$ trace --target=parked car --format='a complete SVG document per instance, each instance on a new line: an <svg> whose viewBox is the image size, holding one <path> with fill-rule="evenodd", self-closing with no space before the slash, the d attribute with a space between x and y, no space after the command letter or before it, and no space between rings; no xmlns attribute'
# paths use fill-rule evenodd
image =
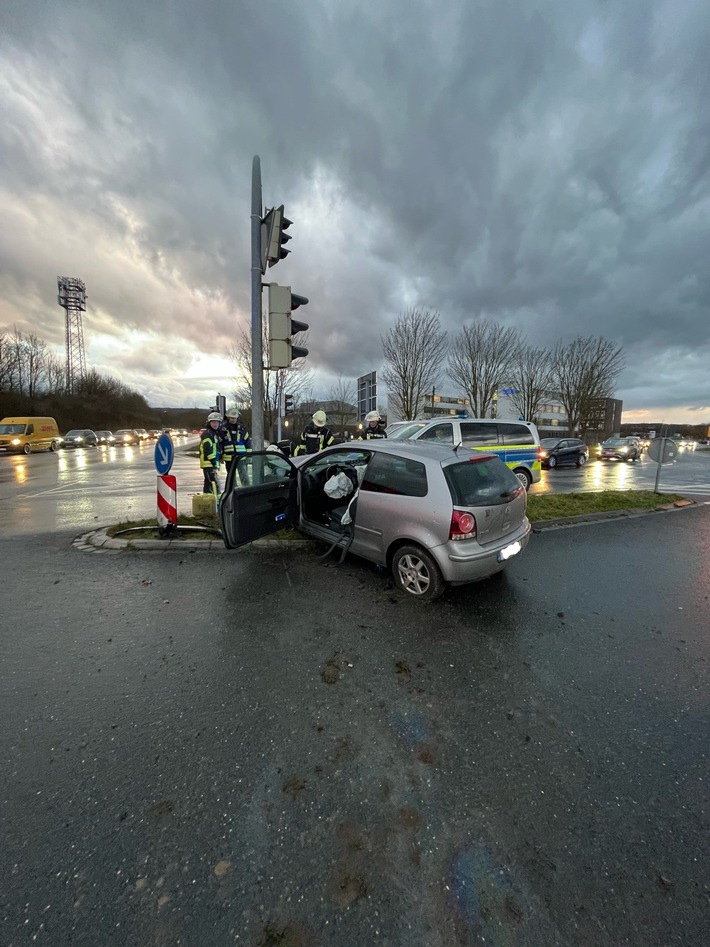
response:
<svg viewBox="0 0 710 947"><path fill-rule="evenodd" d="M528 422L502 419L449 418L427 421L412 421L388 434L388 440L430 440L440 443L467 448L476 451L492 452L498 455L514 473L527 490L540 479L541 464L539 455L540 439L536 426Z"/></svg>
<svg viewBox="0 0 710 947"><path fill-rule="evenodd" d="M540 443L540 455L542 467L550 469L564 465L575 465L580 468L586 463L589 457L589 450L587 446L582 440L575 438L543 438Z"/></svg>
<svg viewBox="0 0 710 947"><path fill-rule="evenodd" d="M138 446L140 443L140 438L136 431L132 429L123 429L115 432L115 444L125 446Z"/></svg>
<svg viewBox="0 0 710 947"><path fill-rule="evenodd" d="M96 432L88 429L73 429L61 437L59 446L64 449L71 448L75 448L98 447Z"/></svg>
<svg viewBox="0 0 710 947"><path fill-rule="evenodd" d="M392 571L396 587L419 600L432 600L441 595L447 584L456 585L479 581L505 569L510 559L521 553L529 541L531 527L526 515L527 493L515 474L495 454L462 452L432 442L380 440L365 441L366 445L336 445L318 453L289 459L275 449L238 456L228 475L219 512L225 547L236 548L289 525L344 552L349 551Z"/></svg>
<svg viewBox="0 0 710 947"><path fill-rule="evenodd" d="M637 460L641 455L641 447L637 440L633 438L619 437L610 437L603 442L597 449L597 458L601 460L608 460L612 459L623 460L627 462Z"/></svg>
<svg viewBox="0 0 710 947"><path fill-rule="evenodd" d="M109 446L115 444L115 438L114 434L110 431L96 431L97 441L99 445Z"/></svg>

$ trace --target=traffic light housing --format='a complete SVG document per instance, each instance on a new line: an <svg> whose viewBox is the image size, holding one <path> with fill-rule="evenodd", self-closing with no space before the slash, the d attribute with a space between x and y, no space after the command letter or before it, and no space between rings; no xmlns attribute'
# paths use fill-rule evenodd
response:
<svg viewBox="0 0 710 947"><path fill-rule="evenodd" d="M269 369L289 368L293 359L304 358L309 354L307 348L293 344L293 336L308 330L309 325L292 318L292 311L308 303L308 298L291 293L291 287L269 284L269 312L268 321L269 343Z"/></svg>
<svg viewBox="0 0 710 947"><path fill-rule="evenodd" d="M284 394L283 399L283 416L287 417L295 413L295 399L293 394Z"/></svg>
<svg viewBox="0 0 710 947"><path fill-rule="evenodd" d="M261 229L261 267L262 273L266 272L267 265L271 267L287 256L291 252L284 246L291 238L290 234L286 232L293 222L285 216L283 204L278 207L270 209L262 220Z"/></svg>

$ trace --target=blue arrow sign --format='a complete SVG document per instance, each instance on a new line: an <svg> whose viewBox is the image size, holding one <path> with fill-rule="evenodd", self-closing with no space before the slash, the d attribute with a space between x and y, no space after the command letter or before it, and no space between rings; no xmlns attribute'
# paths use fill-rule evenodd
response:
<svg viewBox="0 0 710 947"><path fill-rule="evenodd" d="M154 459L156 469L158 474L162 476L167 474L171 468L174 456L174 449L172 440L169 434L163 432L158 439L155 446Z"/></svg>

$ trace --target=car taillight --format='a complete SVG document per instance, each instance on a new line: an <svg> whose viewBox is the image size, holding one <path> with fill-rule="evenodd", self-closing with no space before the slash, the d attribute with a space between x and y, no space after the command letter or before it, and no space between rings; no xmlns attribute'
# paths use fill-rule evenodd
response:
<svg viewBox="0 0 710 947"><path fill-rule="evenodd" d="M474 517L471 513L454 509L452 515L450 531L450 540L464 540L476 537L476 522Z"/></svg>

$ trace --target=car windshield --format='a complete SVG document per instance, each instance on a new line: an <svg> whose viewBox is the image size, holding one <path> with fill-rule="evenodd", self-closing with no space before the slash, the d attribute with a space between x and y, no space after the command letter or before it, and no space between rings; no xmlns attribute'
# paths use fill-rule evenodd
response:
<svg viewBox="0 0 710 947"><path fill-rule="evenodd" d="M554 447L559 443L559 439L553 438L545 438L540 441L540 445L544 448L550 448Z"/></svg>
<svg viewBox="0 0 710 947"><path fill-rule="evenodd" d="M619 446L625 446L627 443L626 439L622 438L610 438L603 442L603 446L608 446L612 447Z"/></svg>
<svg viewBox="0 0 710 947"><path fill-rule="evenodd" d="M423 428L429 422L423 421L412 422L401 427L394 431L389 436L393 439L407 439L411 437Z"/></svg>
<svg viewBox="0 0 710 947"><path fill-rule="evenodd" d="M78 430L71 430L64 436L69 437L71 437L84 436L85 432L86 431L82 430L76 429Z"/></svg>
<svg viewBox="0 0 710 947"><path fill-rule="evenodd" d="M497 457L487 457L464 462L450 464L444 467L444 473L455 505L467 507L483 505L501 505L510 502L511 496L516 490L525 490L512 471Z"/></svg>
<svg viewBox="0 0 710 947"><path fill-rule="evenodd" d="M2 424L0 427L0 434L5 435L16 435L23 434L25 430L25 424Z"/></svg>

